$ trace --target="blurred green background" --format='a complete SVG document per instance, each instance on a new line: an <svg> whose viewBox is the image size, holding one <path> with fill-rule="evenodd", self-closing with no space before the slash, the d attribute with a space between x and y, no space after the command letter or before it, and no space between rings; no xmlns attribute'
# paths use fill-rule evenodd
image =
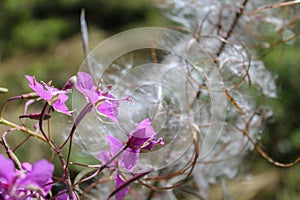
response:
<svg viewBox="0 0 300 200"><path fill-rule="evenodd" d="M54 85L60 88L70 76L75 75L84 58L80 34L80 25L79 20L81 8L85 8L89 32L91 49L104 39L112 35L131 28L150 26L167 26L171 24L150 1L142 0L91 0L87 1L77 0L2 0L0 4L0 87L9 88L9 93L0 95L0 105L9 97L30 91L24 76L26 74L35 76L39 80L53 80ZM271 157L282 162L289 162L296 158L300 155L300 63L300 41L298 37L293 44L281 44L264 59L265 65L275 74L279 74L276 80L278 87L278 99L268 100L274 111L274 115L268 122L262 133L261 145ZM241 184L236 180L228 183L231 192L243 191L245 194L238 199L272 199L281 200L300 199L300 164L287 169L281 169L273 166L259 156L255 151L245 158L242 169L244 174L253 174L253 181L245 185ZM32 141L23 147L20 155L32 162L41 157L40 151L46 146ZM17 102L8 108L10 118L16 117L23 106ZM1 133L8 128L1 125L0 129ZM17 143L14 138L10 137L11 143ZM219 189L213 187L212 192ZM45 151L46 156L49 151Z"/></svg>

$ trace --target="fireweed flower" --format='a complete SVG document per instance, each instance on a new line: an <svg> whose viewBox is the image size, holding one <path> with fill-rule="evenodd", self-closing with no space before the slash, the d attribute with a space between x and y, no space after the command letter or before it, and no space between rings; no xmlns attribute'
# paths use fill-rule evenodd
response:
<svg viewBox="0 0 300 200"><path fill-rule="evenodd" d="M132 172L138 160L139 152L140 154L140 149L149 150L153 149L154 145L158 144L163 145L164 143L162 138L156 139L156 133L153 128L149 119L147 118L139 123L136 128L130 133L130 137L126 143L126 148L123 153L108 165L112 170L119 169L117 168L122 167L126 170ZM98 158L103 164L107 163L114 157L123 149L122 142L113 136L107 135L107 139L109 143L110 147L110 151L99 151ZM129 190L130 185L126 186L116 194L116 200L121 200L125 197ZM118 171L115 176L116 188L119 188L122 184L126 182Z"/></svg>
<svg viewBox="0 0 300 200"><path fill-rule="evenodd" d="M129 147L134 150L141 149L148 150L152 150L155 144L158 144L163 145L164 143L161 137L157 141L156 138L156 133L151 125L151 121L147 118L139 123L135 130L133 130L130 134L130 136L127 142L128 147Z"/></svg>
<svg viewBox="0 0 300 200"><path fill-rule="evenodd" d="M100 90L100 88L95 86L92 78L91 75L85 72L78 72L78 75L77 80L75 86L78 91L83 94L88 102L94 105L94 106L99 112L113 121L118 121L117 116L118 116L119 100L115 99L112 95L108 94L107 93ZM128 100L130 99L126 99L124 100Z"/></svg>
<svg viewBox="0 0 300 200"><path fill-rule="evenodd" d="M68 97L66 94L69 92L65 90L60 90L43 82L37 82L33 76L31 76L25 75L26 79L29 81L29 85L40 97L46 101L57 111L65 114L70 116L71 114L65 104L68 99Z"/></svg>
<svg viewBox="0 0 300 200"><path fill-rule="evenodd" d="M124 152L111 163L107 166L114 170L118 168L118 167L122 167L126 170L128 171L132 171L137 162L139 154L139 150L134 151L130 148L126 148ZM108 163L108 162L122 150L123 146L121 141L114 137L112 136L108 135L106 136L110 146L110 151L100 151L98 155L99 160L104 164Z"/></svg>
<svg viewBox="0 0 300 200"><path fill-rule="evenodd" d="M52 176L54 169L54 165L45 160L38 161L32 165L28 163L22 163L22 169L20 170L15 169L14 162L0 154L0 195L0 199L9 200L30 200L35 198L40 199L45 199L51 188Z"/></svg>

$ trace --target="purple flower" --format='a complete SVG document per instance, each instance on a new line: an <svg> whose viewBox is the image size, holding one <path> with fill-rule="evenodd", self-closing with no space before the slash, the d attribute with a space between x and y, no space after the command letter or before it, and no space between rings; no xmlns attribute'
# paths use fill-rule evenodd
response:
<svg viewBox="0 0 300 200"><path fill-rule="evenodd" d="M105 116L109 118L113 121L117 122L118 120L118 116L119 100L115 100L115 99L112 95L108 94L106 94L104 98L106 98L106 100L102 102L98 107L97 105L97 110Z"/></svg>
<svg viewBox="0 0 300 200"><path fill-rule="evenodd" d="M4 157L3 155L0 155L0 195L3 199L22 200L29 200L33 198L38 198L45 199L51 188L52 179L52 175L54 170L54 165L45 160L38 161L32 165L28 163L22 163L22 170L16 170L13 161Z"/></svg>
<svg viewBox="0 0 300 200"><path fill-rule="evenodd" d="M70 116L71 114L65 104L68 99L67 92L68 91L62 90L58 90L58 89L48 85L46 83L42 82L41 83L37 82L33 76L31 76L25 75L26 79L29 81L29 85L40 97L48 102L56 111L66 114Z"/></svg>
<svg viewBox="0 0 300 200"><path fill-rule="evenodd" d="M139 149L152 150L155 144L158 144L163 145L164 143L161 137L157 141L156 138L156 133L153 128L151 124L151 121L147 118L139 123L135 130L133 130L130 134L130 136L127 142L128 147L129 147L134 150Z"/></svg>
<svg viewBox="0 0 300 200"><path fill-rule="evenodd" d="M113 170L118 169L120 166L129 171L132 172L137 163L139 154L141 149L148 150L152 150L155 144L164 145L162 138L159 138L156 142L156 133L153 128L149 119L146 119L141 122L138 125L130 134L130 136L127 142L127 147L121 155L111 162L108 166ZM100 151L98 155L99 160L104 164L109 162L123 149L122 142L112 136L108 135L106 136L110 146L110 151ZM129 185L124 187L124 188L117 192L116 196L116 200L122 200L127 194L129 189ZM125 182L122 178L119 172L115 176L116 185L116 189L120 187Z"/></svg>
<svg viewBox="0 0 300 200"><path fill-rule="evenodd" d="M139 151L132 151L132 149L128 148L118 157L108 166L115 170L117 167L122 166L125 170L132 171L132 170L136 164L138 159ZM112 136L108 135L107 134L107 139L109 142L110 147L110 151L100 151L98 155L98 159L104 164L107 163L122 150L122 143L116 138Z"/></svg>
<svg viewBox="0 0 300 200"><path fill-rule="evenodd" d="M93 104L98 101L98 99L101 94L102 93L96 90L98 90L96 86L95 86L92 78L88 73L82 72L78 72L77 80L76 81L75 85L76 89L80 92L87 98L88 102L92 103Z"/></svg>
<svg viewBox="0 0 300 200"><path fill-rule="evenodd" d="M83 94L89 103L93 104L100 113L101 114L115 122L118 121L117 116L118 116L119 100L116 99L111 95L101 91L100 88L99 88L95 86L92 78L91 75L85 72L78 72L78 75L77 80L75 86L78 91Z"/></svg>
<svg viewBox="0 0 300 200"><path fill-rule="evenodd" d="M112 136L108 135L106 137L109 143L110 147L110 151L100 151L98 155L98 159L104 164L109 162L115 155L117 155L122 148L122 143L116 138ZM114 168L118 166L118 158L114 160L109 166L110 167Z"/></svg>

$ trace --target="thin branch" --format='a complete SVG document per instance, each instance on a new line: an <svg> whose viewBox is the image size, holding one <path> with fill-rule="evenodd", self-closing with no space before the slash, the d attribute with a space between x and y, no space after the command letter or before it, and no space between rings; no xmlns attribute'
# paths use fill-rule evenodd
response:
<svg viewBox="0 0 300 200"><path fill-rule="evenodd" d="M297 0L293 1L283 2L275 4L262 7L255 10L249 13L250 15L254 15L260 12L262 12L266 10L271 9L277 8L290 6L298 4L300 4L300 0Z"/></svg>
<svg viewBox="0 0 300 200"><path fill-rule="evenodd" d="M229 30L224 38L224 40L228 40L232 33L238 22L238 21L242 15L246 5L248 1L249 0L244 0L238 12L236 12L235 17L233 21ZM222 42L222 43L217 53L216 54L217 58L220 55L223 50L225 46L225 42Z"/></svg>

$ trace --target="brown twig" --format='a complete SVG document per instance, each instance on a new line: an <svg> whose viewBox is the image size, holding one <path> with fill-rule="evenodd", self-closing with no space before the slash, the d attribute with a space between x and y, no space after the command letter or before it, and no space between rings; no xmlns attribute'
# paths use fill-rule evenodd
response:
<svg viewBox="0 0 300 200"><path fill-rule="evenodd" d="M226 40L227 41L231 35L238 22L238 21L242 15L246 5L248 1L249 0L244 0L238 12L236 12L235 17L225 37L224 36L224 40ZM225 44L223 41L217 53L216 54L217 58L220 55L223 50L225 46Z"/></svg>

